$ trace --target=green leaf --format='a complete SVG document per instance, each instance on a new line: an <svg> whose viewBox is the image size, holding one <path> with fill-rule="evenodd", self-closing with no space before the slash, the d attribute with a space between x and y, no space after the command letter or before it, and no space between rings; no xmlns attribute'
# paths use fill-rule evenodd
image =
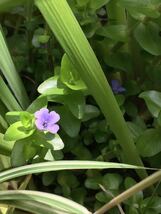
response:
<svg viewBox="0 0 161 214"><path fill-rule="evenodd" d="M0 133L0 154L2 154L8 156L11 154L12 149L15 142L13 141L5 141L4 139L4 135Z"/></svg>
<svg viewBox="0 0 161 214"><path fill-rule="evenodd" d="M0 173L0 182L2 182L15 178L29 174L37 173L54 171L65 170L87 169L113 169L111 168L120 169L144 169L146 168L127 164L109 162L93 161L78 161L74 160L76 161L59 161L47 162L41 163L31 164L27 166L23 166L8 170L5 171Z"/></svg>
<svg viewBox="0 0 161 214"><path fill-rule="evenodd" d="M45 96L40 96L34 100L27 109L26 111L31 112L29 113L34 113L42 108L47 107L47 97Z"/></svg>
<svg viewBox="0 0 161 214"><path fill-rule="evenodd" d="M62 106L63 107L55 107L56 112L58 112L59 113L61 117L60 122L60 124L67 134L71 137L76 137L78 134L80 130L80 126L81 124L80 120L79 120L75 117L73 115L68 109L69 108L66 108Z"/></svg>
<svg viewBox="0 0 161 214"><path fill-rule="evenodd" d="M12 7L24 4L26 0L13 0L15 1L11 0L1 0L0 3L0 11L2 12L3 11L10 10Z"/></svg>
<svg viewBox="0 0 161 214"><path fill-rule="evenodd" d="M119 189L119 187L122 181L122 177L118 174L114 173L108 173L104 175L103 178L102 183L103 181L103 186L107 189L111 190L115 190Z"/></svg>
<svg viewBox="0 0 161 214"><path fill-rule="evenodd" d="M157 154L161 151L161 131L156 129L149 129L145 131L138 139L136 143L137 148L139 152L142 157L149 157L153 156Z"/></svg>
<svg viewBox="0 0 161 214"><path fill-rule="evenodd" d="M86 90L87 88L83 81L80 78L78 72L77 72L75 67L74 66L71 62L66 54L65 53L62 59L61 66L61 73L60 77L62 82L68 87L73 90Z"/></svg>
<svg viewBox="0 0 161 214"><path fill-rule="evenodd" d="M97 30L97 34L111 39L116 41L120 41L125 42L127 41L127 31L126 27L127 29L126 25L106 25L108 26L104 26L100 28Z"/></svg>
<svg viewBox="0 0 161 214"><path fill-rule="evenodd" d="M49 206L50 205L45 205L44 203L40 203L36 201L32 200L34 201L20 200L11 200L13 201L9 200L11 201L0 202L2 203L9 206L20 209L21 210L27 211L31 213L38 214L45 214L43 213L50 214L60 214L60 210ZM69 214L65 211L64 213L61 209L61 214ZM23 214L21 213L23 212L18 212L16 211L17 214ZM7 212L3 213L5 214ZM24 211L23 213L24 214Z"/></svg>
<svg viewBox="0 0 161 214"><path fill-rule="evenodd" d="M25 142L24 146L24 150L23 153L26 160L26 161L30 161L28 160L33 159L40 150L38 146L37 147L36 143L33 142L31 137L28 138L23 140ZM22 141L21 139L20 141Z"/></svg>
<svg viewBox="0 0 161 214"><path fill-rule="evenodd" d="M66 95L64 98L65 105L66 103L69 109L76 118L81 119L82 119L85 112L85 100L84 95L80 92L75 92L77 93L73 93L69 95Z"/></svg>
<svg viewBox="0 0 161 214"><path fill-rule="evenodd" d="M62 140L58 134L53 135L53 134L48 133L47 135L46 133L47 142L52 145L53 150L55 151L60 150L64 148L64 144Z"/></svg>
<svg viewBox="0 0 161 214"><path fill-rule="evenodd" d="M7 46L2 32L2 30L0 27L0 51L1 49L0 56L0 68L8 83L11 89L21 106L22 107L25 109L28 105L29 102L27 94L23 84L17 72L13 62ZM0 8L4 6L4 0L2 0L0 4ZM14 102L10 104L11 106L15 104L15 101L13 100ZM14 110L19 110L19 108L17 109L13 108L15 109L11 109L11 111ZM14 1L9 1L9 4L13 4L12 2ZM6 3L8 4L7 1ZM9 98L11 97L6 97Z"/></svg>
<svg viewBox="0 0 161 214"><path fill-rule="evenodd" d="M20 120L22 124L27 130L32 128L33 126L33 122L34 118L33 114L31 114L27 112L23 111L25 112L21 112L20 115Z"/></svg>
<svg viewBox="0 0 161 214"><path fill-rule="evenodd" d="M82 7L86 6L89 2L91 0L76 0L78 7Z"/></svg>
<svg viewBox="0 0 161 214"><path fill-rule="evenodd" d="M38 91L39 93L45 95L62 95L66 93L65 90L65 88L64 88L60 86L59 87L58 76L53 76L55 77L52 77L43 82L40 86L39 84Z"/></svg>
<svg viewBox="0 0 161 214"><path fill-rule="evenodd" d="M119 0L119 4L127 9L131 14L136 13L134 14L139 13L140 13L153 18L158 18L160 15L158 10L157 12L157 6L159 3L158 1L148 0Z"/></svg>
<svg viewBox="0 0 161 214"><path fill-rule="evenodd" d="M158 117L159 113L161 109L161 92L157 92L157 91L152 90L150 91L146 91L140 94L139 97L144 99L148 108L148 109L150 112L154 117Z"/></svg>
<svg viewBox="0 0 161 214"><path fill-rule="evenodd" d="M72 153L77 156L78 159L83 160L88 160L86 159L91 160L92 160L92 154L89 149L81 144L80 144L76 146L72 149Z"/></svg>
<svg viewBox="0 0 161 214"><path fill-rule="evenodd" d="M118 52L116 53L108 53L104 58L106 64L114 68L119 69L126 72L129 71L133 70L132 69L132 61L129 54L124 52Z"/></svg>
<svg viewBox="0 0 161 214"><path fill-rule="evenodd" d="M90 105L85 105L85 113L84 111L83 121L87 121L94 118L98 117L100 115L100 111L99 110L96 106Z"/></svg>
<svg viewBox="0 0 161 214"><path fill-rule="evenodd" d="M72 199L78 203L80 204L84 204L84 202L86 198L87 192L85 188L83 187L78 187L80 188L76 188L72 190L71 195Z"/></svg>
<svg viewBox="0 0 161 214"><path fill-rule="evenodd" d="M106 194L108 193L102 192L98 192L95 197L96 197L97 200L103 203L106 203L112 198Z"/></svg>
<svg viewBox="0 0 161 214"><path fill-rule="evenodd" d="M129 122L128 120L127 124L131 132L131 134L135 141L144 131L146 129L132 122Z"/></svg>
<svg viewBox="0 0 161 214"><path fill-rule="evenodd" d="M161 110L158 115L157 121L160 126L161 126Z"/></svg>
<svg viewBox="0 0 161 214"><path fill-rule="evenodd" d="M128 204L130 204L130 206L135 206L135 204L140 204L142 202L144 195L143 197L143 193L144 192L140 191L134 194L133 195L132 197L128 199ZM134 179L130 177L126 177L124 183L126 189L128 189L135 185L136 184L138 183L134 180Z"/></svg>
<svg viewBox="0 0 161 214"><path fill-rule="evenodd" d="M11 125L7 130L4 136L4 139L10 141L14 141L26 138L33 134L35 130L34 129L28 130L25 129L25 128L20 121L18 122L17 122Z"/></svg>
<svg viewBox="0 0 161 214"><path fill-rule="evenodd" d="M138 112L138 110L136 104L132 102L129 100L125 102L124 106L126 113L126 114L133 118L135 118L137 116Z"/></svg>
<svg viewBox="0 0 161 214"><path fill-rule="evenodd" d="M24 149L26 142L24 141L17 141L14 145L11 156L11 163L12 167L16 167L21 166L26 164L26 159L24 155Z"/></svg>
<svg viewBox="0 0 161 214"><path fill-rule="evenodd" d="M9 124L12 124L19 121L20 119L20 115L21 111L14 111L10 112L7 112L6 115L6 119Z"/></svg>
<svg viewBox="0 0 161 214"><path fill-rule="evenodd" d="M121 94L116 94L115 97L117 101L119 106L122 106L124 104L125 100L125 96Z"/></svg>
<svg viewBox="0 0 161 214"><path fill-rule="evenodd" d="M1 101L2 101L9 111L21 111L22 109L21 107L11 92L7 85L4 81L0 75L0 92L1 90L0 97Z"/></svg>
<svg viewBox="0 0 161 214"><path fill-rule="evenodd" d="M45 44L49 41L50 37L49 35L41 35L38 37L38 41L43 44Z"/></svg>
<svg viewBox="0 0 161 214"><path fill-rule="evenodd" d="M49 149L46 153L44 157L44 160L49 161L54 161L55 160L51 150ZM40 154L40 156L41 156L41 155Z"/></svg>
<svg viewBox="0 0 161 214"><path fill-rule="evenodd" d="M53 149L52 153L54 157L54 158L56 161L61 160L64 158L64 155L62 151L60 150L54 151Z"/></svg>
<svg viewBox="0 0 161 214"><path fill-rule="evenodd" d="M63 172L59 172L57 178L57 182L62 186L67 186L71 188L75 188L78 187L79 183L77 177L71 172L65 171L67 172L61 171Z"/></svg>
<svg viewBox="0 0 161 214"><path fill-rule="evenodd" d="M97 175L97 176L87 178L85 182L85 184L86 188L96 190L100 189L99 184L102 184L102 176L101 175Z"/></svg>
<svg viewBox="0 0 161 214"><path fill-rule="evenodd" d="M126 94L127 96L131 96L139 94L141 91L140 85L135 81L133 80L128 80L127 83L126 81L124 85L126 89Z"/></svg>
<svg viewBox="0 0 161 214"><path fill-rule="evenodd" d="M154 197L149 197L145 199L144 200L141 204L141 207L145 208L145 211L144 210L143 208L143 212L148 211L152 211L150 212L153 213L159 214L161 211L161 197L157 196L152 196Z"/></svg>
<svg viewBox="0 0 161 214"><path fill-rule="evenodd" d="M85 214L90 214L90 212L84 207L71 200L67 199L63 197L52 194L40 192L38 191L19 190L11 190L9 191L0 191L0 201L4 203L6 202L4 201L11 201L16 200L20 201L22 200L31 201L38 202L53 208L53 210L57 209L59 210L66 211L70 213Z"/></svg>
<svg viewBox="0 0 161 214"><path fill-rule="evenodd" d="M0 116L0 132L4 133L2 132L8 128L8 125L4 118L1 116L1 113Z"/></svg>
<svg viewBox="0 0 161 214"><path fill-rule="evenodd" d="M161 28L156 23L152 22L149 22L145 24L141 23L137 26L134 32L135 37L138 42L142 48L153 55L159 56L160 54L161 56L161 38L159 33L160 33Z"/></svg>
<svg viewBox="0 0 161 214"><path fill-rule="evenodd" d="M56 178L56 174L52 172L46 172L48 173L43 173L42 178L43 185L46 186L52 185L52 184Z"/></svg>
<svg viewBox="0 0 161 214"><path fill-rule="evenodd" d="M111 0L96 0L98 1L94 0L90 0L90 2L89 6L92 10L96 10L100 8L109 2Z"/></svg>

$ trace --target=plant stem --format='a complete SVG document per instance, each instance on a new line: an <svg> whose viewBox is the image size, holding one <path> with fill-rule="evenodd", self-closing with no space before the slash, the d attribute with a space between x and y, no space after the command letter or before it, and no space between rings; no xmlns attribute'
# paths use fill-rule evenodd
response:
<svg viewBox="0 0 161 214"><path fill-rule="evenodd" d="M127 163L137 164L135 165L144 166L140 158L135 146L129 130L121 112L116 100L110 87L107 81L103 71L95 55L86 38L73 14L70 8L65 0L35 0L36 5L40 10L47 22L57 38L69 57L72 62L78 71L81 77L87 85L90 92L93 96L97 102L105 116L110 125L110 126L123 150L124 156ZM137 171L141 178L146 178L147 174L145 170L143 171Z"/></svg>
<svg viewBox="0 0 161 214"><path fill-rule="evenodd" d="M135 194L136 193L143 190L148 187L149 187L158 181L160 181L161 179L161 170L158 171L151 175L146 178L132 187L125 191L119 195L117 196L108 203L94 213L95 214L103 214L105 213L112 208L118 205Z"/></svg>

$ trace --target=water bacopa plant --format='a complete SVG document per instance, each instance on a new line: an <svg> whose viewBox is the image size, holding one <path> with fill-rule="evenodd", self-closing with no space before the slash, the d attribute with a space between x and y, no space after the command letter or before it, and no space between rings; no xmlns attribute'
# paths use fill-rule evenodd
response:
<svg viewBox="0 0 161 214"><path fill-rule="evenodd" d="M21 213L21 208L25 213L52 214L99 214L130 213L161 214L161 208L161 51L161 0L4 0L0 0L0 213L7 214ZM145 187L149 190L144 192Z"/></svg>
<svg viewBox="0 0 161 214"><path fill-rule="evenodd" d="M47 131L51 133L55 134L57 133L59 129L59 125L57 124L56 124L60 119L60 115L54 111L48 112L50 111L46 108L44 108L40 109L41 110L35 112L35 114L34 114L36 119L35 122L37 129L43 131Z"/></svg>

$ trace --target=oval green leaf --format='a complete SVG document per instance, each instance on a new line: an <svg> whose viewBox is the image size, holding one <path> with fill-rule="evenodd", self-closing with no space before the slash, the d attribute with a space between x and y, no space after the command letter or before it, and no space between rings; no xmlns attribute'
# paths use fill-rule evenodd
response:
<svg viewBox="0 0 161 214"><path fill-rule="evenodd" d="M145 24L144 23L140 23L136 28L134 32L134 35L136 39L142 48L153 55L157 55L155 56L161 55L161 39L160 34L159 34L161 29L160 28L156 23L152 22L149 22Z"/></svg>
<svg viewBox="0 0 161 214"><path fill-rule="evenodd" d="M161 131L156 129L149 129L145 131L138 139L136 143L136 144L138 151L142 157L151 157L159 153L160 151L161 153Z"/></svg>
<svg viewBox="0 0 161 214"><path fill-rule="evenodd" d="M26 138L33 134L35 130L33 129L29 130L25 129L20 121L18 122L17 122L11 125L7 130L4 136L4 139L8 141L14 141Z"/></svg>

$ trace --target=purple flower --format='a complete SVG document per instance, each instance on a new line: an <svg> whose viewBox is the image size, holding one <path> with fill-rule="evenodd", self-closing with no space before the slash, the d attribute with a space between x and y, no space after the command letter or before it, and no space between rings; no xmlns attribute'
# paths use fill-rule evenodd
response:
<svg viewBox="0 0 161 214"><path fill-rule="evenodd" d="M43 131L47 131L51 133L55 134L57 133L59 129L59 125L55 124L60 120L60 115L58 114L54 111L48 112L50 111L46 108L43 108L41 109L34 114L36 119L35 122L37 129Z"/></svg>
<svg viewBox="0 0 161 214"><path fill-rule="evenodd" d="M111 86L114 93L117 94L121 93L126 91L126 89L122 87L119 81L115 79L111 81Z"/></svg>

